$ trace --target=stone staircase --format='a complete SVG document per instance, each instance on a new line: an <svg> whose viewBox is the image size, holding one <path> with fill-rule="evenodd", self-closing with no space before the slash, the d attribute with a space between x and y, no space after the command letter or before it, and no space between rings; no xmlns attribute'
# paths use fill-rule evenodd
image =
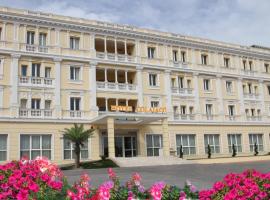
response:
<svg viewBox="0 0 270 200"><path fill-rule="evenodd" d="M122 157L111 158L118 166L123 167L130 167L147 166L151 166L170 165L176 165L189 164L193 164L194 162L189 160L181 159L177 157L170 156L164 157L166 156L161 156L159 157L132 157L128 158Z"/></svg>

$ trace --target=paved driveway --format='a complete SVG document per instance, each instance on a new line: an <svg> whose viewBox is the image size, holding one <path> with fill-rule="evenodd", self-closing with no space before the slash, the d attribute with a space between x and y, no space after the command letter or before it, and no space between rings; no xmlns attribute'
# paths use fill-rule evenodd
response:
<svg viewBox="0 0 270 200"><path fill-rule="evenodd" d="M169 184L176 185L182 187L186 180L190 180L198 189L209 188L216 181L221 179L226 174L230 172L241 172L246 169L255 169L264 172L270 172L270 161L255 161L257 162L252 162L217 164L189 164L181 165L159 166L144 167L128 168L115 168L116 173L120 178L122 183L128 180L132 172L139 172L142 176L143 180L143 184L147 187L156 181L160 180L164 181ZM96 186L103 182L103 181L107 180L107 176L106 169L98 169L82 170L68 170L64 172L68 179L69 183L73 183L76 179L77 180L82 173L86 173L90 175L91 179L91 184Z"/></svg>

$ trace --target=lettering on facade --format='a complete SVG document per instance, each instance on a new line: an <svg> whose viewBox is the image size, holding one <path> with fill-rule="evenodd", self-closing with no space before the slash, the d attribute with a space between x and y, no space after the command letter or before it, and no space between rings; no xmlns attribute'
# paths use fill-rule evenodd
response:
<svg viewBox="0 0 270 200"><path fill-rule="evenodd" d="M142 113L140 112L145 113L166 113L166 107L149 107L151 108L147 107L137 107L135 110L135 112ZM120 106L112 105L111 107L111 111L116 111L129 112L133 112L133 110L131 106Z"/></svg>

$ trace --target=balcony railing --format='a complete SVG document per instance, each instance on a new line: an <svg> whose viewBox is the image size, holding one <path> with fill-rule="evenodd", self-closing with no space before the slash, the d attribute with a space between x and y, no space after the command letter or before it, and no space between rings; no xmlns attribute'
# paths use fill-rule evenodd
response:
<svg viewBox="0 0 270 200"><path fill-rule="evenodd" d="M259 94L257 93L245 93L243 94L244 98L249 99L259 99Z"/></svg>
<svg viewBox="0 0 270 200"><path fill-rule="evenodd" d="M53 87L54 85L54 79L50 78L39 77L35 77L21 76L20 78L19 76L19 81L20 85L25 86L31 86L48 87Z"/></svg>
<svg viewBox="0 0 270 200"><path fill-rule="evenodd" d="M174 113L174 120L195 120L195 114L184 114Z"/></svg>
<svg viewBox="0 0 270 200"><path fill-rule="evenodd" d="M247 70L241 69L241 74L243 75L252 76L256 76L254 75L258 72L257 71L251 70Z"/></svg>
<svg viewBox="0 0 270 200"><path fill-rule="evenodd" d="M102 52L96 52L96 57L100 59L103 59L116 61L131 62L135 62L135 56L133 56L121 54L108 53Z"/></svg>
<svg viewBox="0 0 270 200"><path fill-rule="evenodd" d="M25 46L25 50L31 52L35 52L48 53L48 47L46 46L42 46L36 45L26 44Z"/></svg>
<svg viewBox="0 0 270 200"><path fill-rule="evenodd" d="M53 111L49 109L34 109L20 108L19 111L19 117L26 118L51 118L52 116Z"/></svg>
<svg viewBox="0 0 270 200"><path fill-rule="evenodd" d="M186 69L187 67L188 69L188 63L187 62L177 61L170 61L170 62L173 67Z"/></svg>
<svg viewBox="0 0 270 200"><path fill-rule="evenodd" d="M173 94L184 95L193 95L193 89L191 88L186 88L172 87L171 89Z"/></svg>
<svg viewBox="0 0 270 200"><path fill-rule="evenodd" d="M249 121L262 121L262 117L260 116L246 116L246 120Z"/></svg>
<svg viewBox="0 0 270 200"><path fill-rule="evenodd" d="M136 90L136 85L134 84L119 83L109 82L104 82L98 81L97 84L97 89L102 90L109 90L124 91L135 92Z"/></svg>

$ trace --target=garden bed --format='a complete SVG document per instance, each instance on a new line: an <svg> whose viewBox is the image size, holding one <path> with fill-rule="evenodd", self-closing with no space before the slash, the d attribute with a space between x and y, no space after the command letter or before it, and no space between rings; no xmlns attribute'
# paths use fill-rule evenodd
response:
<svg viewBox="0 0 270 200"><path fill-rule="evenodd" d="M103 159L105 160L90 161L86 162L82 162L81 161L80 168L85 169L91 169L108 168L114 168L119 167L116 163L109 159ZM60 167L62 171L63 170L70 170L75 169L75 164L72 164L68 165Z"/></svg>

